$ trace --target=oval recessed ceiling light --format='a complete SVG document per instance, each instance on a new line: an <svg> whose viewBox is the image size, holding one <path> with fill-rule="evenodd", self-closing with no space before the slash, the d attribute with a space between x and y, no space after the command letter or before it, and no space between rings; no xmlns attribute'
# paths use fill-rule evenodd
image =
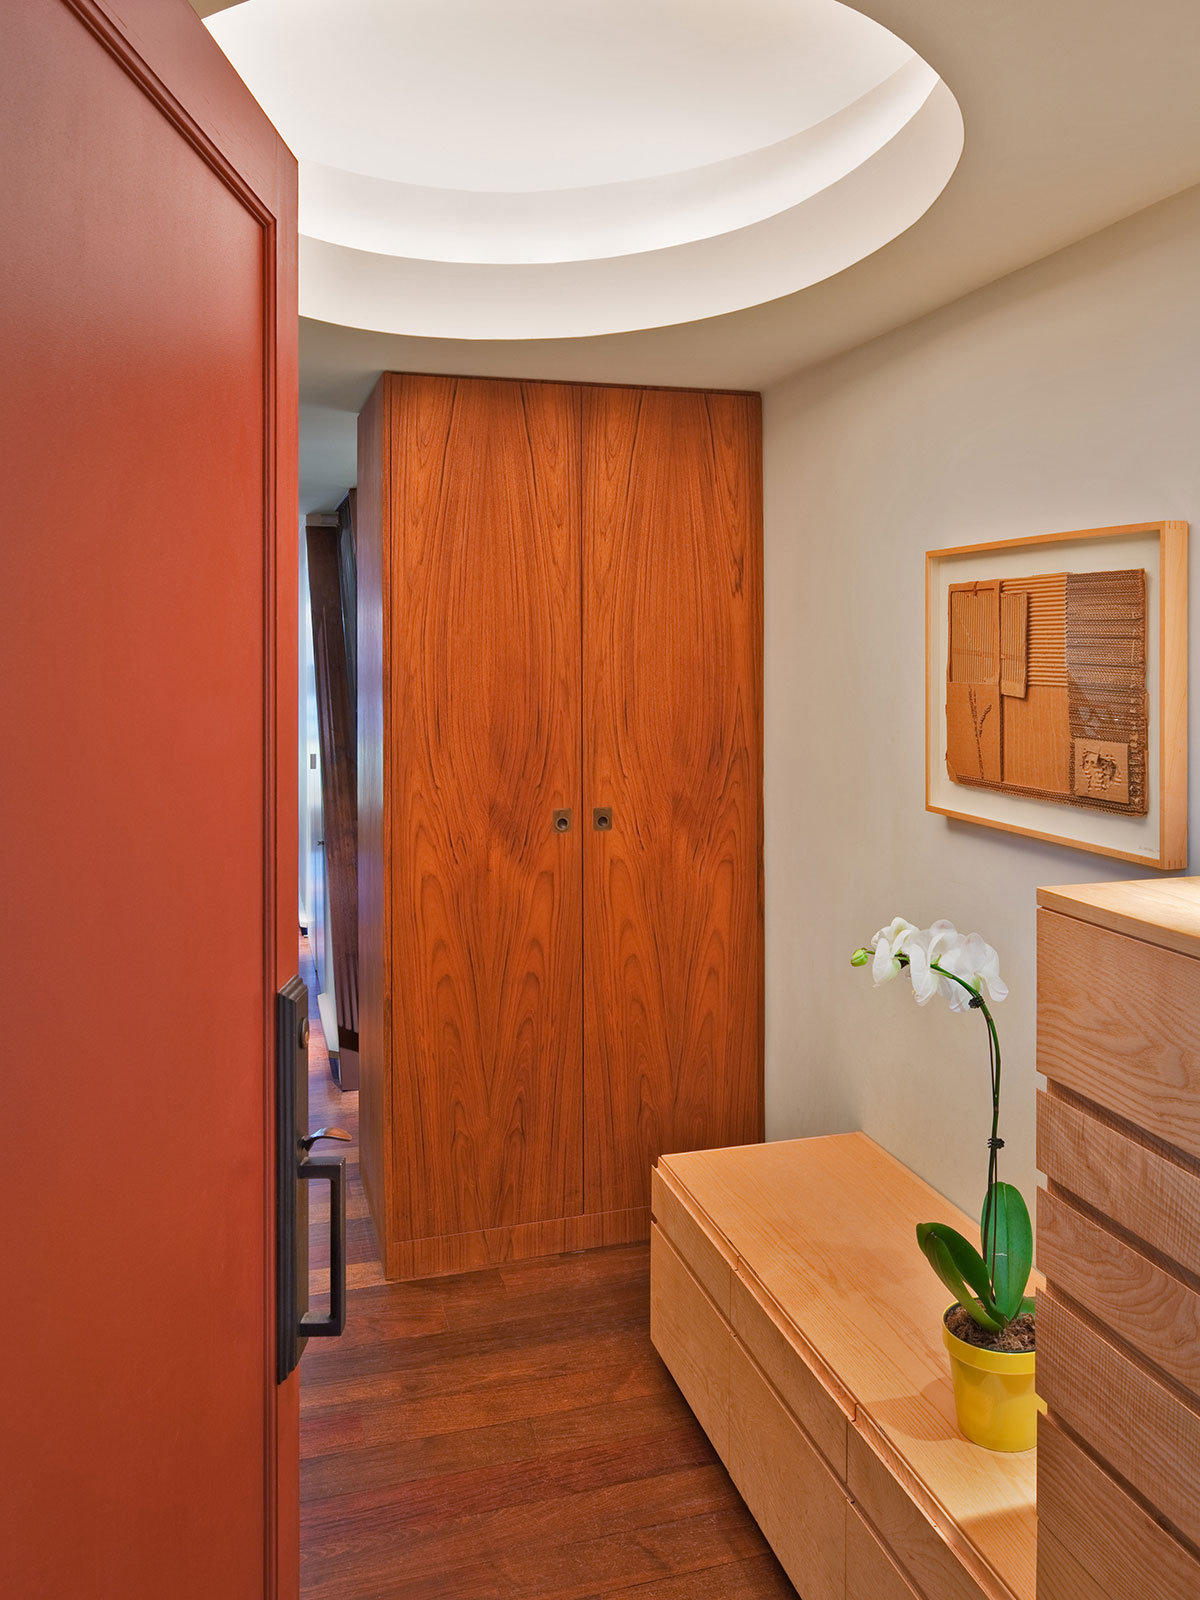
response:
<svg viewBox="0 0 1200 1600"><path fill-rule="evenodd" d="M870 254L915 222L944 188L961 153L963 132L957 103L930 67L884 27L833 0L438 0L246 0L208 19L212 33L300 159L301 313L325 321L409 335L479 339L589 336L709 317L793 293Z"/></svg>

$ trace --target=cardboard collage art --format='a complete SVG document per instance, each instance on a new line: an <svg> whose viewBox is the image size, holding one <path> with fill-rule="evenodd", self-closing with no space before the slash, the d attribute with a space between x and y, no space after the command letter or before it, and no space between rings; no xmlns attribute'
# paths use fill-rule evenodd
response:
<svg viewBox="0 0 1200 1600"><path fill-rule="evenodd" d="M1149 805L1148 748L1146 572L1141 569L1002 578L950 585L946 692L947 770L956 783L986 787L1066 804L1145 814Z"/></svg>
<svg viewBox="0 0 1200 1600"><path fill-rule="evenodd" d="M1187 866L1188 523L1168 520L955 545L926 552L926 809L946 817L1166 870Z"/></svg>

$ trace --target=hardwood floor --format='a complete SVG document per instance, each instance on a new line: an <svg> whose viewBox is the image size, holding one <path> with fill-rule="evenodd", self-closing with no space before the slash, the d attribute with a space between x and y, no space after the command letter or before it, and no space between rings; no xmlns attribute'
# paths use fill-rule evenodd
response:
<svg viewBox="0 0 1200 1600"><path fill-rule="evenodd" d="M648 1247L636 1245L526 1261L459 1276L388 1285L382 1279L357 1166L357 1142L348 1149L348 1323L340 1341L311 1341L302 1360L302 1594L306 1600L795 1600L795 1594L648 1339ZM357 1094L341 1094L330 1078L310 963L310 1125L344 1125L357 1139ZM328 1260L326 1204L315 1196L311 1224L314 1306Z"/></svg>

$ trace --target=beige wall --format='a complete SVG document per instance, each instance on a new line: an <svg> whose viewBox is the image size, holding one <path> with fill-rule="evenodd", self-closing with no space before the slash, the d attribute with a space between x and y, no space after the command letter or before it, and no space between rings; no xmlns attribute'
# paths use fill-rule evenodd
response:
<svg viewBox="0 0 1200 1600"><path fill-rule="evenodd" d="M1034 1180L1035 886L1146 875L1112 860L939 818L924 812L924 550L949 544L1161 518L1200 520L1200 190L1189 191L900 331L767 392L765 399L766 649L767 1127L772 1139L862 1126L956 1202L975 1210L983 1192L988 1096L982 1020L915 1005L905 979L880 992L847 962L851 949L897 913L923 924L944 915L996 945L1012 994L996 1013L1006 1057L1004 1174L1031 1193ZM1193 862L1200 850L1200 817L1192 804Z"/></svg>

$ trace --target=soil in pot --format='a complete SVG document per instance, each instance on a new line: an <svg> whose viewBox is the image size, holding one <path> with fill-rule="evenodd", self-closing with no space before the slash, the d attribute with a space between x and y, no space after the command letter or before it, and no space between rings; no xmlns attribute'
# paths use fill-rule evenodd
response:
<svg viewBox="0 0 1200 1600"><path fill-rule="evenodd" d="M962 1341L977 1348L1000 1352L1025 1353L1035 1350L1035 1318L1031 1312L1017 1317L1002 1333L993 1333L983 1328L960 1306L955 1306L946 1314L945 1321L948 1331Z"/></svg>

